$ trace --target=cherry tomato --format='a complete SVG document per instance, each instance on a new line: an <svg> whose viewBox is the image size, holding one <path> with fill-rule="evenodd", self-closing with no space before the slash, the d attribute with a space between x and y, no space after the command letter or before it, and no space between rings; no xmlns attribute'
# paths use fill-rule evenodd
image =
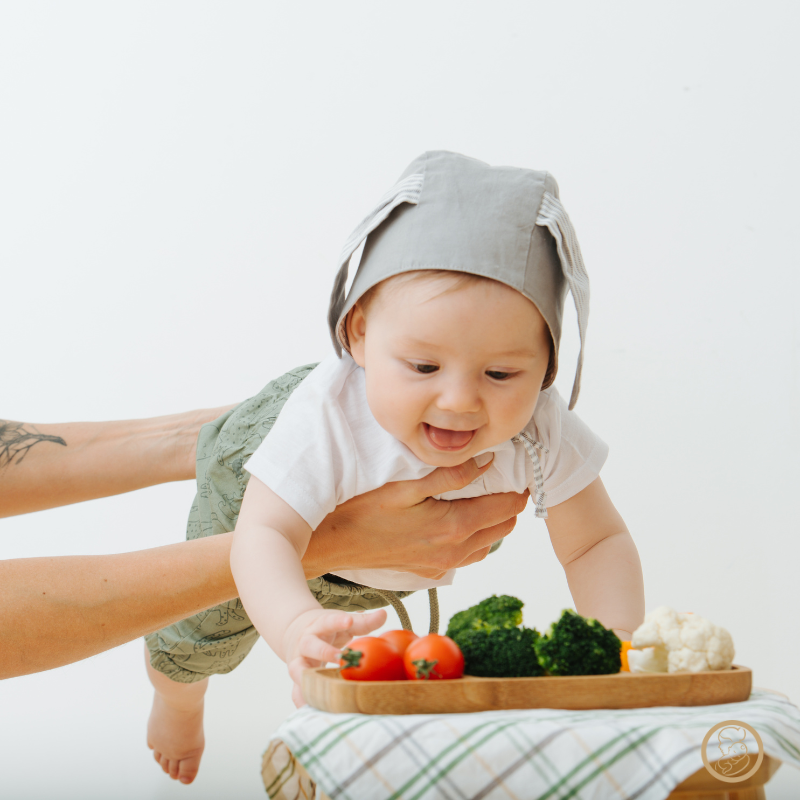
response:
<svg viewBox="0 0 800 800"><path fill-rule="evenodd" d="M369 681L376 680L405 680L405 674L402 656L386 641L377 637L361 637L351 641L344 650L340 662L340 674L344 679Z"/></svg>
<svg viewBox="0 0 800 800"><path fill-rule="evenodd" d="M449 679L462 678L464 671L464 657L458 645L448 637L435 634L430 634L416 640L407 648L403 657L406 674L409 679L423 680L436 679Z"/></svg>
<svg viewBox="0 0 800 800"><path fill-rule="evenodd" d="M402 655L410 644L420 638L410 630L391 630L380 635L379 638L386 640L391 645Z"/></svg>

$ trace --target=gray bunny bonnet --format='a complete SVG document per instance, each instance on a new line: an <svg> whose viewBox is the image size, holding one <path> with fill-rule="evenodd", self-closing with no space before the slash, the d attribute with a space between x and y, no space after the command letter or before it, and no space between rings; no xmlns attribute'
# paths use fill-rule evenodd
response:
<svg viewBox="0 0 800 800"><path fill-rule="evenodd" d="M494 167L475 159L442 150L423 153L408 166L399 179L349 237L342 251L330 302L328 318L334 348L340 356L344 340L343 325L349 311L363 294L386 278L417 270L452 270L497 280L519 291L535 305L547 323L553 340L555 364L557 368L564 304L567 288L575 301L580 338L580 351L569 407L573 409L579 394L589 303L589 282L574 229L559 199L558 186L550 173L512 167ZM350 259L366 238L361 261L349 292L344 296Z"/></svg>

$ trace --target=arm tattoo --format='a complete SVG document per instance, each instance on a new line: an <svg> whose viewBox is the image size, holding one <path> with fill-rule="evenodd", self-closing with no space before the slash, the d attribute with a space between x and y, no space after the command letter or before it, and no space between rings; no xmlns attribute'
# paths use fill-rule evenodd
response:
<svg viewBox="0 0 800 800"><path fill-rule="evenodd" d="M47 441L66 446L66 441L61 437L43 434L38 431L35 426L23 423L0 419L0 469L12 464L19 464L25 457L30 449L38 443Z"/></svg>

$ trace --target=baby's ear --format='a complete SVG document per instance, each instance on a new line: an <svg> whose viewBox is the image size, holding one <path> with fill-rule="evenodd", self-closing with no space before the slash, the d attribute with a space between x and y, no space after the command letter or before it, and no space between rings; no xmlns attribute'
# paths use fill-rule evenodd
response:
<svg viewBox="0 0 800 800"><path fill-rule="evenodd" d="M361 304L357 302L353 308L348 314L345 321L345 330L350 353L357 364L363 368L365 365L365 348L366 318Z"/></svg>

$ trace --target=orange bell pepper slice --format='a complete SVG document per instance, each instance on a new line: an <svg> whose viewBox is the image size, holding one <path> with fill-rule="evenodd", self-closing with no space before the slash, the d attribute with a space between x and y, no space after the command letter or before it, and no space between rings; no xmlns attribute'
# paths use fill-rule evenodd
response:
<svg viewBox="0 0 800 800"><path fill-rule="evenodd" d="M631 649L631 641L621 641L621 671L629 671L629 667L627 653L629 649Z"/></svg>

